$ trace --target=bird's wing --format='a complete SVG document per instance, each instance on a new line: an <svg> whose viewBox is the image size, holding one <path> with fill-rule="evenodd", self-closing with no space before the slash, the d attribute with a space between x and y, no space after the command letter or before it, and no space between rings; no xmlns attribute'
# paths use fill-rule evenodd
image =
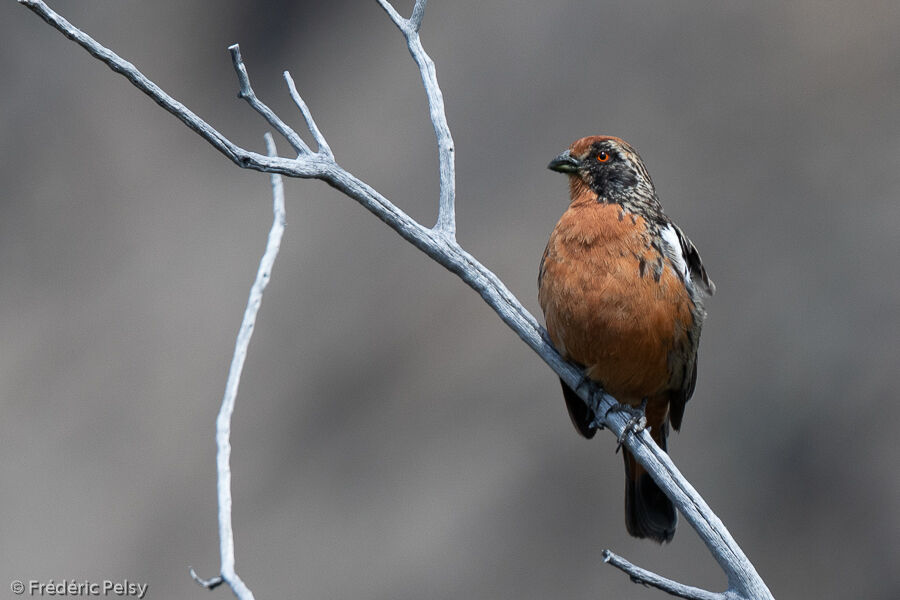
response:
<svg viewBox="0 0 900 600"><path fill-rule="evenodd" d="M661 229L662 237L666 244L667 254L672 260L680 271L686 283L695 284L706 296L712 296L715 292L715 283L709 278L698 251L694 245L678 226L670 222Z"/></svg>

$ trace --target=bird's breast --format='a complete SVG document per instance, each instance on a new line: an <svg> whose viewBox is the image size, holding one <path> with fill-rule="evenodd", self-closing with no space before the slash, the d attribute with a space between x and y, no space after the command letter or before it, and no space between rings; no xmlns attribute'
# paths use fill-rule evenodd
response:
<svg viewBox="0 0 900 600"><path fill-rule="evenodd" d="M627 212L620 205L595 202L572 204L563 215L550 237L542 264L539 296L551 341L564 356L585 366L589 376L601 382L607 390L621 401L636 401L678 386L672 378L683 371L683 361L694 360L690 332L694 326L694 305L674 264L660 252L658 241L642 216Z"/></svg>

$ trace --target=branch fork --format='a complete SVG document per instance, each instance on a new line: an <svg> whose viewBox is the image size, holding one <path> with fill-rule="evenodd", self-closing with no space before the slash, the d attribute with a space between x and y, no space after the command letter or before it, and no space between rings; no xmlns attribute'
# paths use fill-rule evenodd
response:
<svg viewBox="0 0 900 600"><path fill-rule="evenodd" d="M320 179L355 200L423 252L462 279L496 311L499 317L571 387L594 413L596 425L609 429L668 495L696 531L728 577L728 590L716 593L681 584L641 568L608 550L604 551L604 561L628 574L633 581L657 588L678 597L705 600L773 600L770 591L723 524L646 432L635 429L624 412L613 410L618 404L615 399L590 385L584 385L584 373L562 359L547 338L547 333L498 277L456 242L454 145L445 114L443 96L438 85L434 63L423 48L419 36L427 0L417 0L409 18L403 18L387 0L376 0L403 35L422 78L439 152L440 190L437 221L432 228L423 227L373 188L339 165L288 72L283 73L291 98L303 116L317 147L316 151L254 94L238 45L229 48L243 99L292 145L296 158L277 157L272 136L266 133L267 155L242 149L148 79L139 70L58 15L41 0L17 0L59 31L133 84L240 167L270 173L274 199L275 217L239 333L216 427L221 575L204 581L191 569L192 578L210 590L226 582L240 600L251 600L254 596L235 571L231 514L230 425L240 376L263 291L268 281L284 227L284 193L280 175Z"/></svg>

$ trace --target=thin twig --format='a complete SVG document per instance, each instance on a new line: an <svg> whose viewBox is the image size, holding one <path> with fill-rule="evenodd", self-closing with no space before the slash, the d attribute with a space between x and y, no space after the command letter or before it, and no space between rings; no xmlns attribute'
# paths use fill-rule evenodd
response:
<svg viewBox="0 0 900 600"><path fill-rule="evenodd" d="M243 600L253 600L253 594L236 572L232 518L232 504L230 459L231 449L230 438L231 422L243 368L255 326L256 317L262 302L263 292L270 279L273 266L278 253L286 222L283 180L280 175L273 173L270 177L273 194L273 221L269 234L266 249L260 262L256 277L251 288L247 304L237 338L221 407L216 423L217 461L217 475L221 569L219 577L203 580L191 569L192 577L203 586L211 589L226 581L237 597ZM268 155L278 156L272 135L266 132L265 137Z"/></svg>
<svg viewBox="0 0 900 600"><path fill-rule="evenodd" d="M438 145L440 177L440 192L437 222L433 228L451 240L455 240L456 234L455 209L455 151L452 136L447 122L443 96L438 83L435 65L423 47L418 34L425 11L426 0L417 0L409 20L402 18L387 0L377 0L406 38L409 51L419 69L428 101L430 116Z"/></svg>
<svg viewBox="0 0 900 600"><path fill-rule="evenodd" d="M387 0L377 0L380 5L386 12L397 27L403 31L409 27L410 23L407 19L403 18Z"/></svg>
<svg viewBox="0 0 900 600"><path fill-rule="evenodd" d="M697 532L728 577L729 587L722 597L730 599L771 600L772 594L723 524L665 454L644 431L636 435L625 431L627 419L623 414L608 410L616 405L615 398L583 386L583 373L564 360L550 343L545 331L498 277L455 242L455 230L453 146L446 124L443 103L432 61L422 49L418 34L424 12L425 0L417 0L411 19L403 19L387 0L378 1L406 38L412 55L420 68L438 141L441 160L441 192L438 221L434 228L423 227L371 187L337 164L320 140L321 134L309 126L321 149L316 153L301 153L295 160L266 156L239 148L145 77L133 66L102 46L51 10L40 0L18 0L54 27L127 79L241 167L296 177L321 179L358 202L411 243L472 287L511 329L517 333L586 403L596 415L596 422L603 425L616 435L672 500ZM231 558L233 562L230 514L230 473L227 469L227 436L216 435L220 446L220 532L223 536L223 577L230 583L225 568L225 537L231 542ZM218 423L227 425L233 406L227 407L227 391ZM222 520L222 510L228 508L228 521ZM228 492L223 494L223 481ZM238 357L237 348L232 367Z"/></svg>
<svg viewBox="0 0 900 600"><path fill-rule="evenodd" d="M239 97L245 99L250 105L257 112L282 134L299 154L311 154L311 150L295 130L282 121L266 104L259 100L252 88L247 70L243 62L239 44L232 44L228 49L232 56L233 65L237 73L240 85Z"/></svg>
<svg viewBox="0 0 900 600"><path fill-rule="evenodd" d="M728 595L721 593L716 593L679 583L632 564L625 559L606 549L603 553L604 561L628 574L633 582L657 588L677 597L693 600L726 600Z"/></svg>
<svg viewBox="0 0 900 600"><path fill-rule="evenodd" d="M200 578L193 567L189 567L189 572L193 580L201 586L209 590L212 590L224 583L224 579L219 575L209 579Z"/></svg>
<svg viewBox="0 0 900 600"><path fill-rule="evenodd" d="M139 71L134 65L103 46L48 7L42 0L17 0L23 5L42 18L50 25L83 48L90 54L124 77L168 112L180 120L190 129L197 133L238 166L265 172L273 172L301 178L321 178L323 160L315 160L307 156L300 156L294 159L275 158L246 150L236 145L213 127L163 90Z"/></svg>
<svg viewBox="0 0 900 600"><path fill-rule="evenodd" d="M415 32L419 32L421 25L423 19L427 0L417 0L413 9L410 19L410 24Z"/></svg>
<svg viewBox="0 0 900 600"><path fill-rule="evenodd" d="M309 129L317 143L319 152L323 153L330 158L334 158L333 153L327 141L320 131L305 102L298 92L292 77L288 71L284 71L283 76L288 86L290 96L300 111Z"/></svg>

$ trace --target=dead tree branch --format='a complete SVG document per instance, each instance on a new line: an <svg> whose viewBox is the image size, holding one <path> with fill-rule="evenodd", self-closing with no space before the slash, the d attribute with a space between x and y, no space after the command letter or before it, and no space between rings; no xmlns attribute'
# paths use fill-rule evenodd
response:
<svg viewBox="0 0 900 600"><path fill-rule="evenodd" d="M455 205L454 149L433 64L418 38L427 1L417 0L410 19L403 18L387 0L377 0L405 37L409 50L420 71L439 148L440 172L439 214L436 225L428 229L415 221L382 195L339 165L288 74L284 73L291 97L302 113L318 147L314 152L298 135L254 95L237 45L230 48L240 84L240 95L290 143L298 155L294 158L263 155L239 147L148 79L132 65L79 30L39 0L18 0L71 40L124 77L240 167L293 177L321 179L362 205L415 246L463 280L478 293L497 313L592 409L598 422L620 438L629 418L623 413L609 410L617 405L615 399L586 383L580 371L563 360L549 342L545 331L496 275L458 245L455 236ZM658 448L645 430L636 435L627 431L622 441L681 511L728 576L728 590L716 593L685 586L640 568L608 551L604 559L628 574L634 581L656 587L679 597L706 600L771 600L771 593L725 527L665 454ZM237 380L232 381L236 364L239 372L243 359L240 338L218 424L220 537L222 546L222 576L203 582L208 588L227 581L240 598L253 598L234 571L230 508L230 483L228 429L234 398L228 399L231 387L236 394ZM247 315L240 331L251 330L255 308L248 324Z"/></svg>
<svg viewBox="0 0 900 600"><path fill-rule="evenodd" d="M255 326L256 316L261 305L263 292L271 277L271 272L279 250L286 223L284 188L281 176L277 174L270 175L273 197L273 210L274 216L265 251L259 265L256 277L252 285L247 304L237 338L222 403L216 424L218 509L221 566L219 575L207 580L200 578L191 567L190 574L195 581L208 589L213 589L226 582L240 600L254 600L253 594L236 572L232 520L231 474L230 462L231 446L230 442L231 422L237 396L240 379ZM273 157L278 153L271 134L265 133L268 154Z"/></svg>

